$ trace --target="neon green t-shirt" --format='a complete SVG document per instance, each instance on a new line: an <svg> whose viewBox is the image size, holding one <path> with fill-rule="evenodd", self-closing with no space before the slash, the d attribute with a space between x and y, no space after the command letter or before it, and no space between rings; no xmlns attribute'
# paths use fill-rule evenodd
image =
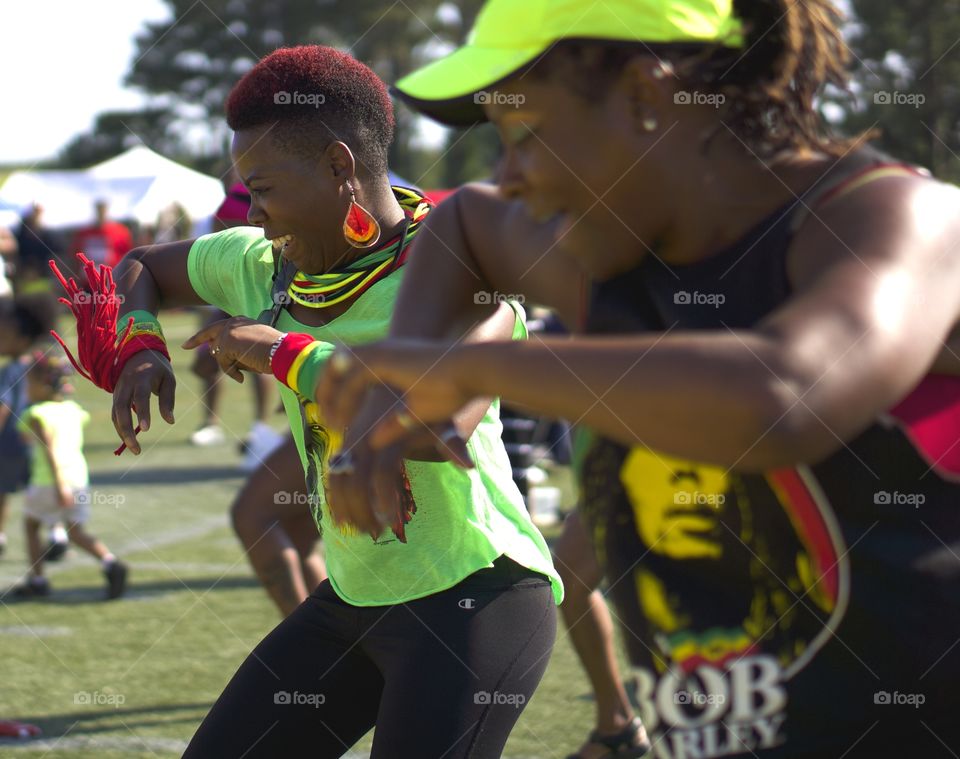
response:
<svg viewBox="0 0 960 759"><path fill-rule="evenodd" d="M88 467L83 452L83 427L89 420L89 413L72 400L38 402L29 406L19 420L18 427L30 444L37 443L30 422L37 421L50 439L50 447L64 483L73 488L86 487L89 483ZM31 458L31 486L52 486L56 484L46 453L37 444Z"/></svg>
<svg viewBox="0 0 960 759"><path fill-rule="evenodd" d="M531 521L511 474L511 465L500 438L499 404L494 402L467 443L476 467L467 471L447 462L406 461L406 469L418 511L406 527L407 544L401 543L388 531L376 542L368 535L350 534L335 527L322 492L319 497L327 567L332 586L341 598L357 607L396 604L430 595L452 587L502 554L550 578L556 602L560 604L564 591L543 537ZM199 238L190 249L187 267L192 287L202 299L231 314L255 318L271 306L272 246L258 228L237 227ZM320 328L300 324L285 309L277 325L279 330L311 334L318 341L356 345L385 338L404 270L400 269L364 292L345 313ZM302 462L306 466L300 407L294 393L281 384L280 391ZM514 304L518 316L514 337L526 337L522 308Z"/></svg>

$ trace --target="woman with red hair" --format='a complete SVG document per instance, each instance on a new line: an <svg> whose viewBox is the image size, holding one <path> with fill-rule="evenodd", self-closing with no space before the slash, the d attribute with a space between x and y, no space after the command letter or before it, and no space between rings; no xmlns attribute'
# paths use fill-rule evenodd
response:
<svg viewBox="0 0 960 759"><path fill-rule="evenodd" d="M278 50L262 60L235 85L227 104L234 163L251 196L250 223L190 241L133 250L115 274L124 299L124 340L133 340L114 387L113 420L126 445L140 453L131 413L135 408L142 432L150 430L150 395L158 395L160 416L173 423L174 379L155 314L160 306L208 303L236 316L201 330L184 347L207 343L225 373L239 380L241 368L275 374L307 479L307 497L301 505L323 529L329 578L254 649L214 705L188 747L186 757L339 756L376 725L372 756L496 757L543 674L552 646L562 588L543 540L528 518L501 442L497 403L484 398L456 417L454 429L426 430L405 454L404 467L382 492L402 504L387 527L371 537L348 526L325 496L326 477L349 469L349 455L330 456L338 442L319 416L310 394L337 344L358 344L384 338L411 245L431 207L417 192L389 185L386 157L393 131L392 107L384 85L365 65L328 47L312 46ZM522 309L514 304L477 304L461 319L436 325L438 335L469 341L519 338L525 334ZM464 470L435 456L436 441L460 437L470 442L455 453L477 460L476 469Z"/></svg>

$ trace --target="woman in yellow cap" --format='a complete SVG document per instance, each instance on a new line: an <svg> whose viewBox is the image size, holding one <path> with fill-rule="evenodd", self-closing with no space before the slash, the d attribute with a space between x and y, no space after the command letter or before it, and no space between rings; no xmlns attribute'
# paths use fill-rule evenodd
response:
<svg viewBox="0 0 960 759"><path fill-rule="evenodd" d="M392 444L424 423L440 423L474 397L495 395L590 429L577 456L588 519L637 671L641 712L657 757L758 757L951 756L960 751L954 692L960 672L960 519L960 380L947 342L960 316L960 199L957 191L856 141L829 137L815 102L826 83L843 85L846 56L835 6L827 0L603 0L589 5L575 0L489 0L466 47L399 82L399 94L420 111L448 124L493 121L506 148L499 188L468 186L437 210L417 244L386 343L334 355L316 396L334 426L347 427L353 456L393 467ZM516 294L555 307L581 337L463 346L401 339L437 337L434 325L455 318L479 291ZM341 518L368 530L383 518L384 504L348 476L330 482ZM370 383L380 380L404 392L404 402L380 421L369 402L356 417Z"/></svg>

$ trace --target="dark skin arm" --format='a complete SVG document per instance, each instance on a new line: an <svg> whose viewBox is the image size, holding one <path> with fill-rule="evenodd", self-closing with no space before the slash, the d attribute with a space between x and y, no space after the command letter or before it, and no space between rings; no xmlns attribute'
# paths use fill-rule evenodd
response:
<svg viewBox="0 0 960 759"><path fill-rule="evenodd" d="M187 272L187 257L193 241L180 241L134 249L119 263L114 272L118 294L124 297L123 314L140 309L156 314L161 307L200 305L204 303L192 288ZM139 454L141 449L135 435L131 411L135 408L142 432L150 428L150 395L158 395L158 408L162 418L170 424L174 423L174 400L176 383L171 365L161 354L151 351L143 351L133 356L125 365L120 375L113 395L112 418L116 429L122 440L134 454Z"/></svg>
<svg viewBox="0 0 960 759"><path fill-rule="evenodd" d="M522 295L525 303L548 304L569 328L575 328L579 320L585 278L579 266L556 248L554 227L531 220L519 202L505 201L492 184L470 184L459 190L428 217L416 243L403 286L400 291L391 325L390 338L444 338L444 325L463 316L480 292Z"/></svg>
<svg viewBox="0 0 960 759"><path fill-rule="evenodd" d="M625 444L644 444L676 456L753 471L820 460L844 444L905 395L933 365L960 313L960 257L950 254L960 233L958 191L923 179L893 178L876 182L819 210L797 235L789 258L796 295L752 330L674 333L618 338L532 341L525 344L490 344L455 348L436 363L443 351L428 344L382 345L363 350L348 372L329 373L320 387L320 401L327 412L348 418L371 374L405 391L407 404L426 420L436 421L475 395L496 393L548 415L573 419ZM376 432L375 443L381 445L403 433L391 419ZM468 242L478 261L495 260L497 253Z"/></svg>
<svg viewBox="0 0 960 759"><path fill-rule="evenodd" d="M519 203L504 203L492 185L468 185L430 214L417 239L391 321L390 339L423 338L440 340L450 345L479 343L491 340L510 340L514 324L514 311L504 304L498 311L476 302L486 295L513 293L532 303L550 298L570 325L577 323L583 278L579 268L554 250L554 230L531 221ZM453 417L453 429L448 425L418 425L392 444L374 451L369 444L368 433L375 425L404 408L395 390L382 385L371 388L350 424L343 447L354 460L354 472L329 476L330 500L350 523L377 535L380 525L388 523L397 504L396 485L402 459L438 460L445 457L462 464L471 464L465 444L488 409L491 397L474 398ZM471 225L469 233L478 235L484 248L509 252L505 261L486 269L470 253L461 205L477 210L497 223Z"/></svg>
<svg viewBox="0 0 960 759"><path fill-rule="evenodd" d="M449 459L466 466L472 465L465 441L470 438L489 408L492 398L485 395L472 399L452 416L452 422L436 425L418 424L392 445L375 451L368 447L367 434L379 421L406 407L393 389L381 385L370 389L363 411L354 418L346 431L341 451L349 453L353 463L353 473L329 474L327 478L328 501L338 521L345 521L377 537L399 508L398 479L403 459L439 461ZM508 305L477 305L470 303L454 322L447 324L440 336L456 344L465 345L510 339L515 323L515 311Z"/></svg>
<svg viewBox="0 0 960 759"><path fill-rule="evenodd" d="M537 302L548 296L558 303L561 317L573 325L578 317L582 275L576 265L553 252L553 230L545 225L537 225L527 217L519 203L504 204L493 185L473 184L459 190L451 200L435 209L424 223L407 267L404 286L400 289L391 322L389 339L437 339L452 345L511 339L515 314L509 306L483 303L487 296L507 294L509 285L517 283L512 293L525 302ZM508 252L507 261L486 271L477 259L469 254L468 234L480 234L480 242L485 248ZM459 436L465 440L470 436L485 413L490 401L490 397L480 400L455 419ZM397 401L396 393L380 390L367 410L367 418L377 419ZM461 205L481 209L499 223L465 228ZM499 313L497 324L479 325ZM425 287L431 296L425 302Z"/></svg>

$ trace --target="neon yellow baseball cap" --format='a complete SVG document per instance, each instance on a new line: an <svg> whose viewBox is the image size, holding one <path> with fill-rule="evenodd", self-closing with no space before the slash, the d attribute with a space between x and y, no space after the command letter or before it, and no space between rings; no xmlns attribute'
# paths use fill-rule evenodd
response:
<svg viewBox="0 0 960 759"><path fill-rule="evenodd" d="M399 97L420 112L446 124L464 126L485 120L482 108L486 92L535 60L561 39L589 39L662 43L714 43L736 48L743 46L742 26L733 13L731 0L487 0L465 45L447 56L401 79L394 88Z"/></svg>

